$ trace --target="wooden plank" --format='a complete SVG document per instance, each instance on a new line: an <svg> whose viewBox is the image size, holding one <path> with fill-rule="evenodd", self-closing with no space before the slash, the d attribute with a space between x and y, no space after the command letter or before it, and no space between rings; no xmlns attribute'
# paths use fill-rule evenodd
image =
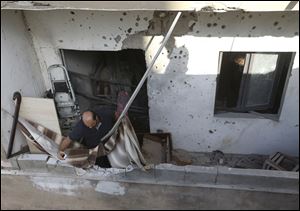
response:
<svg viewBox="0 0 300 211"><path fill-rule="evenodd" d="M285 171L287 170L282 167L278 165L274 162L271 160L266 160L266 162L265 160L266 164L273 168L277 170ZM269 168L268 168L266 169L271 169Z"/></svg>
<svg viewBox="0 0 300 211"><path fill-rule="evenodd" d="M22 99L20 109L19 116L29 120L37 123L57 133L57 134L61 135L61 132L57 115L55 106L54 101L53 99L40 98L26 97L22 97ZM28 141L27 142L31 153L39 153L37 154L45 153L38 149L32 144Z"/></svg>
<svg viewBox="0 0 300 211"><path fill-rule="evenodd" d="M55 132L60 135L61 135L61 131L57 114L55 106L54 101L53 99L39 98L26 97L22 97L22 98L19 115L24 118L31 121L35 122Z"/></svg>
<svg viewBox="0 0 300 211"><path fill-rule="evenodd" d="M282 155L274 162L278 165L280 165L281 161L285 158L284 155Z"/></svg>
<svg viewBox="0 0 300 211"><path fill-rule="evenodd" d="M21 105L20 107L19 116L20 116L26 119L37 123L61 135L61 131L57 114L55 106L54 101L53 99L38 98L26 97L22 97ZM46 152L43 152L36 147L29 141L27 140L28 145L31 153L36 154L43 154Z"/></svg>

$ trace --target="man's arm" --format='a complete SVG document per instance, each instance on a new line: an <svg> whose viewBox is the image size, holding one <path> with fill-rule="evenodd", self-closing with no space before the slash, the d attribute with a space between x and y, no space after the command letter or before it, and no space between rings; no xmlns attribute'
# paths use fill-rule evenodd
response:
<svg viewBox="0 0 300 211"><path fill-rule="evenodd" d="M72 141L69 137L65 137L62 141L59 147L59 149L58 158L62 160L64 159L64 154L65 156L64 150L70 145Z"/></svg>

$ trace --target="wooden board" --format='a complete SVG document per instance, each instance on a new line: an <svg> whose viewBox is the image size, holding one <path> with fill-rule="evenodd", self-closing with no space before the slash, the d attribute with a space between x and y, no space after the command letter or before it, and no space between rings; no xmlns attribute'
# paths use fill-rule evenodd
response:
<svg viewBox="0 0 300 211"><path fill-rule="evenodd" d="M61 131L57 114L54 101L53 99L38 98L26 97L22 97L20 109L19 114L19 116L37 123L61 135ZM43 153L34 146L28 141L26 142L28 143L31 153Z"/></svg>
<svg viewBox="0 0 300 211"><path fill-rule="evenodd" d="M20 109L19 116L37 123L61 135L61 131L55 106L54 101L53 99L37 98L26 97L22 97L22 99Z"/></svg>

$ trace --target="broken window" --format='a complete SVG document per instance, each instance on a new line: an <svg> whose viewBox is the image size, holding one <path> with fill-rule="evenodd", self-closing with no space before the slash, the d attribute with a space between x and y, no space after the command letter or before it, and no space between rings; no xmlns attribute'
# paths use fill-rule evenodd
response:
<svg viewBox="0 0 300 211"><path fill-rule="evenodd" d="M294 53L290 52L270 53L272 52L222 52L220 57L221 61L220 72L218 76L218 80L215 105L215 113L228 112L250 113L273 114L278 114L289 69L291 68L294 55Z"/></svg>

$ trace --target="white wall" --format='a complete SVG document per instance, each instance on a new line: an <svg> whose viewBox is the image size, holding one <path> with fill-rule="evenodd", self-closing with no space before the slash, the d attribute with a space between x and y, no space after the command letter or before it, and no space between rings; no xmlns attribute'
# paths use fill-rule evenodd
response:
<svg viewBox="0 0 300 211"><path fill-rule="evenodd" d="M267 154L278 151L298 156L299 136L299 35L299 12L280 12L254 13L232 12L230 13L205 13L189 14L182 17L178 26L175 31L175 36L171 38L155 65L148 81L148 90L150 113L150 126L154 133L158 128L172 133L174 148L180 148L192 151L210 151L218 149L228 153L252 153ZM155 36L151 42L151 35L145 36L143 32L148 29L148 22L153 16L153 12L126 12L126 16L121 12L72 11L26 11L25 15L32 33L35 48L39 58L44 78L47 82L46 69L49 65L62 62L58 53L59 48L83 50L119 50L123 48L138 48L145 49L150 44L146 54L146 60L149 64L160 44L163 36ZM219 55L219 51L292 51L296 53L291 76L289 80L280 118L278 122L266 119L248 118L220 118L213 115ZM161 30L160 21L156 21L153 33Z"/></svg>
<svg viewBox="0 0 300 211"><path fill-rule="evenodd" d="M210 151L218 149L230 153L251 153L268 154L278 151L295 155L299 155L299 40L298 15L285 15L283 19L281 13L267 14L241 14L237 17L232 14L222 14L212 17L208 14L201 15L193 28L193 31L184 36L174 38L176 48L171 56L174 59L160 59L153 75L149 81L149 97L151 124L151 130L162 129L171 132L173 136L174 146L191 151ZM216 86L216 77L218 70L219 51L268 51L272 52L287 51L297 52L288 85L279 122L266 119L232 118L219 118L214 116L214 105ZM213 23L217 23L217 27L213 27ZM210 28L206 25L211 23ZM196 35L201 34L202 38ZM174 55L178 56L175 60ZM223 24L225 28L221 29ZM255 30L251 29L255 26ZM178 53L182 50L182 54ZM165 69L164 64L167 64Z"/></svg>
<svg viewBox="0 0 300 211"><path fill-rule="evenodd" d="M15 91L19 91L22 96L41 96L45 90L44 82L41 74L40 69L31 39L24 24L22 14L19 10L18 12L12 11L1 11L1 143L5 150L7 150L13 118L7 113L14 114L15 106L12 98ZM13 148L13 153L19 151L21 146L26 145L25 138L17 131Z"/></svg>

